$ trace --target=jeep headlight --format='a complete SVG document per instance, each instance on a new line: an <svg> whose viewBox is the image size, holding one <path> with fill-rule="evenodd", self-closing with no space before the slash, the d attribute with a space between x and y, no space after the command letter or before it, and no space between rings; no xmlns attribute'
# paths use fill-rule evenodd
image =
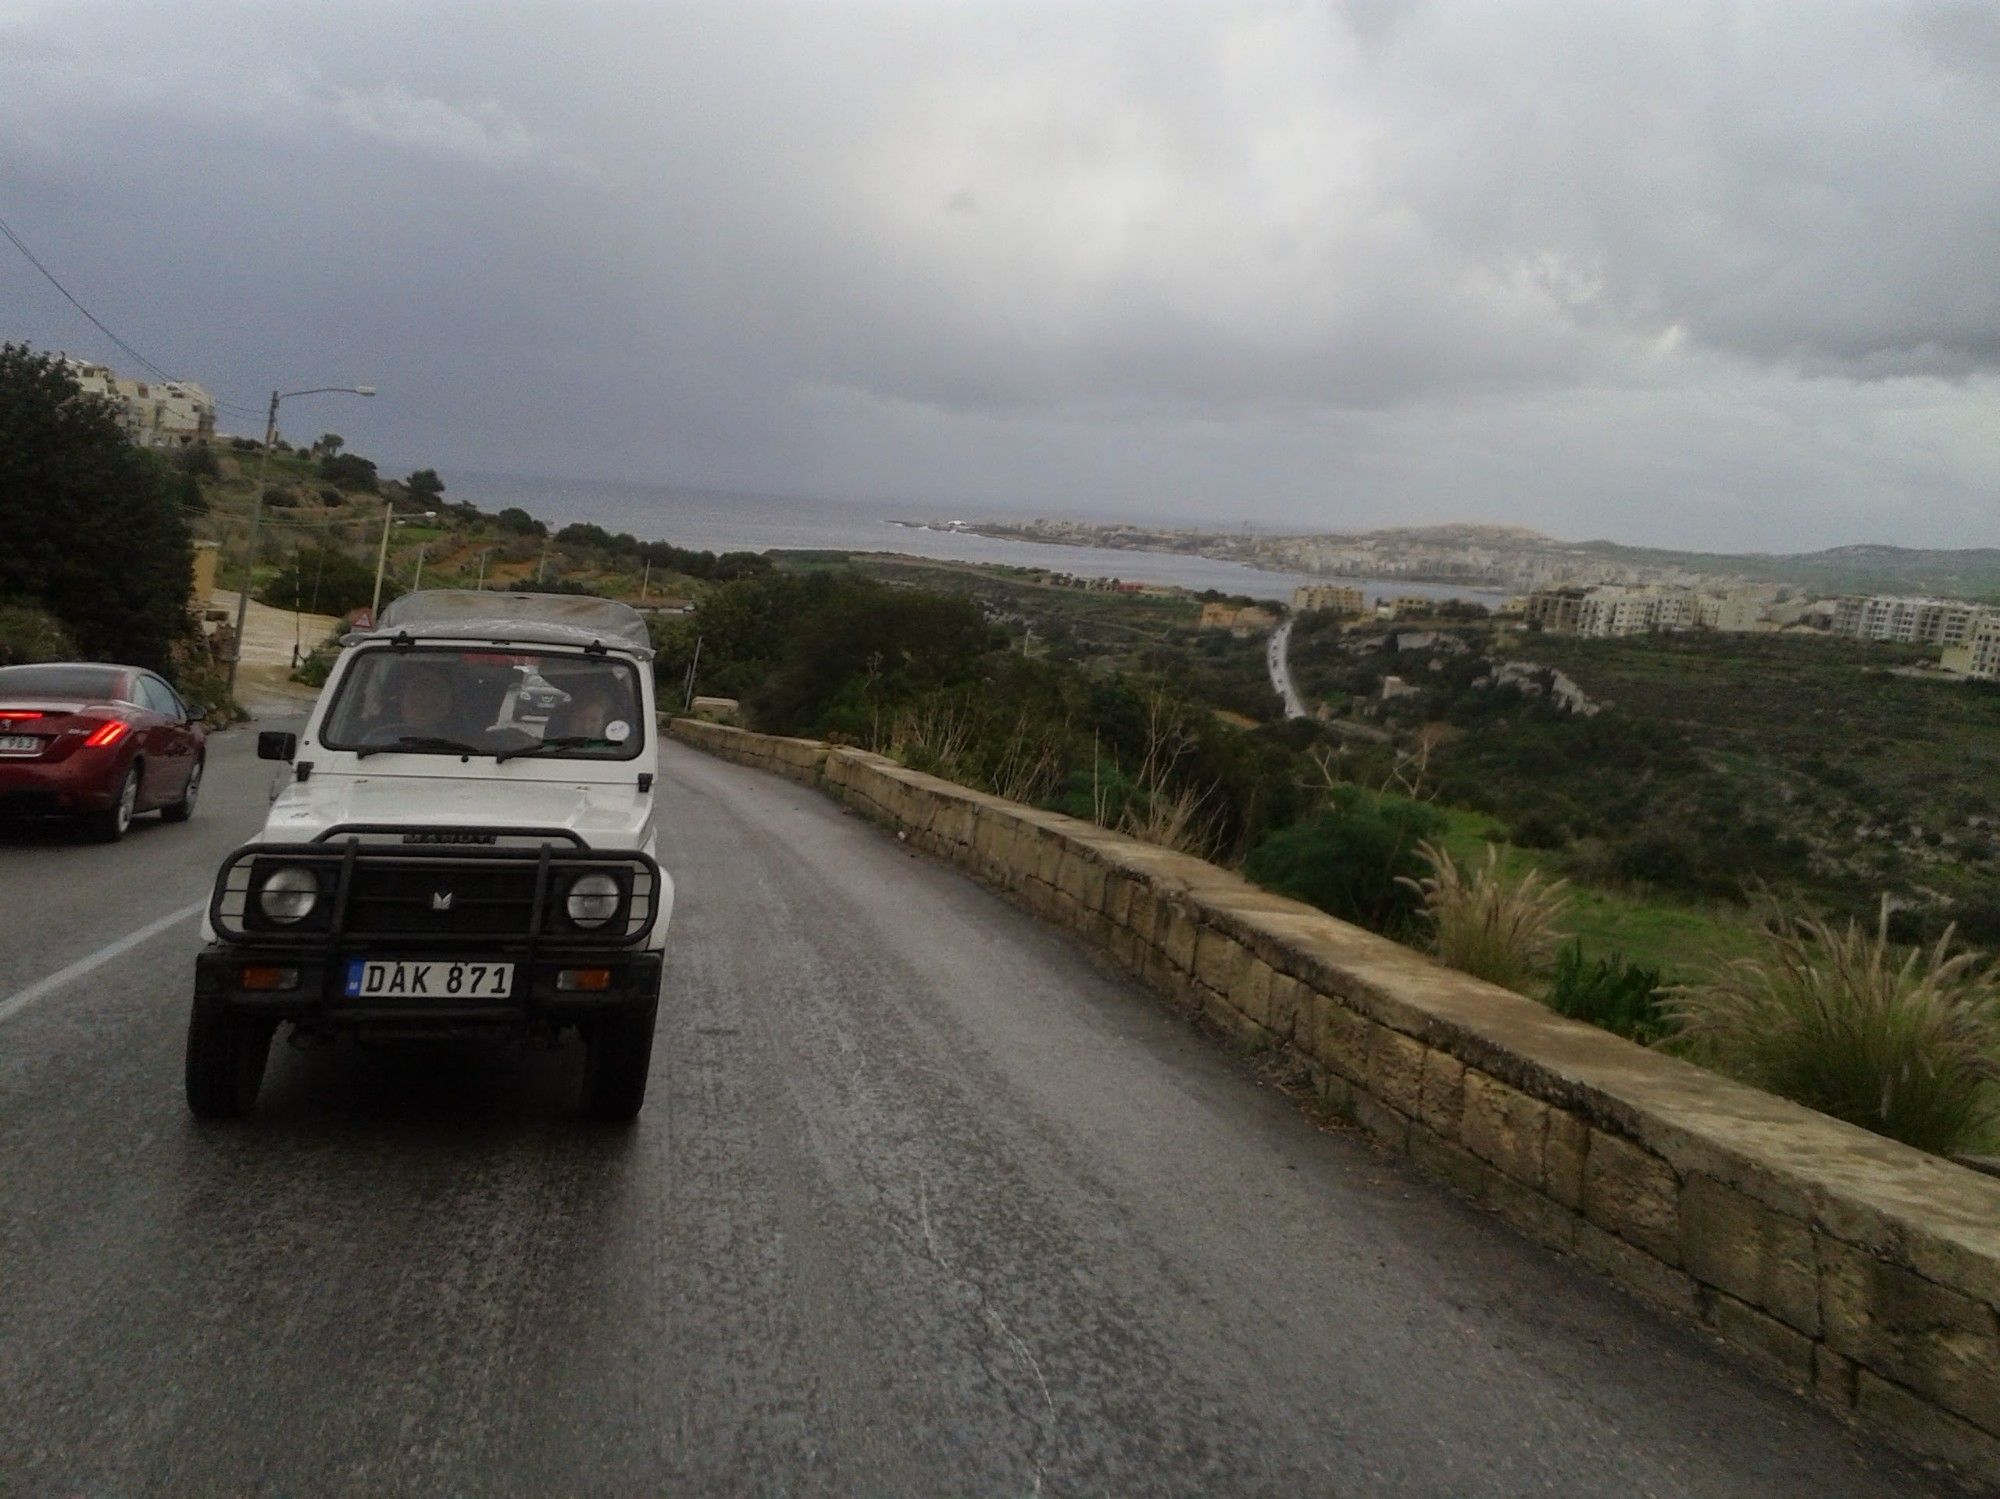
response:
<svg viewBox="0 0 2000 1499"><path fill-rule="evenodd" d="M617 882L610 874L602 872L588 872L577 877L569 887L566 900L566 910L569 920L578 927L593 928L602 926L614 917L619 907L621 892Z"/></svg>
<svg viewBox="0 0 2000 1499"><path fill-rule="evenodd" d="M311 871L297 864L278 867L264 879L257 892L258 904L264 915L273 922L288 924L296 923L311 913L320 898L319 883Z"/></svg>

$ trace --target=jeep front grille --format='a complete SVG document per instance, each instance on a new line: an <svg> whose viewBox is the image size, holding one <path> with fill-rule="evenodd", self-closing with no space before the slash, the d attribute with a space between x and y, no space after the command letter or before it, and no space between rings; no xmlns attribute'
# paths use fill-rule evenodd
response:
<svg viewBox="0 0 2000 1499"><path fill-rule="evenodd" d="M346 838L299 845L252 844L232 852L219 872L211 899L211 921L222 938L305 944L360 938L377 945L399 942L520 943L549 947L634 945L642 941L654 923L661 877L654 861L642 853L594 851L570 844L547 843L537 847L423 847L418 850ZM280 867L308 871L318 889L309 914L283 923L265 914L256 896L264 881ZM590 871L609 873L621 893L615 914L601 926L572 923L565 906L570 884Z"/></svg>

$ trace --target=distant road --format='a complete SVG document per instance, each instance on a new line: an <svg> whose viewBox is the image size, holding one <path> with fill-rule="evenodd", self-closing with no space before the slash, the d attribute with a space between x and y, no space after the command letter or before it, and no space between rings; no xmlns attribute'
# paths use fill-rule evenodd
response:
<svg viewBox="0 0 2000 1499"><path fill-rule="evenodd" d="M269 774L243 732L219 737L205 805L186 828L141 824L124 845L97 847L32 833L0 837L0 1001L27 992L0 1036L0 1494L900 1495L1665 1496L1850 1499L1935 1495L1937 1483L1742 1370L1697 1333L1659 1318L1345 1133L1327 1130L1065 938L799 787L674 748L663 765L664 858L681 883L650 1105L633 1131L585 1127L568 1114L577 1058L460 1047L401 1053L277 1050L259 1114L238 1127L196 1127L180 1103L180 1054L196 928L191 916L221 851L256 828Z"/></svg>
<svg viewBox="0 0 2000 1499"><path fill-rule="evenodd" d="M1288 618L1274 630L1267 644L1267 662L1272 685L1283 701L1285 715L1289 720L1311 716L1296 689L1289 670L1288 653L1293 621Z"/></svg>

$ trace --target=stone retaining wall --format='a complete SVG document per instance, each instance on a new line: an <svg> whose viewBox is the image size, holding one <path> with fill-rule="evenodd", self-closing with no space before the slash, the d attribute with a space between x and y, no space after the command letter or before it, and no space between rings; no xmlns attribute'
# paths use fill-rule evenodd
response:
<svg viewBox="0 0 2000 1499"><path fill-rule="evenodd" d="M1247 1044L1285 1048L1304 1064L1325 1104L1536 1239L1575 1255L1645 1300L1703 1325L1768 1372L1907 1446L2000 1486L2000 1182L1585 1026L1210 865L1074 819L971 791L865 752L680 719L671 732L699 748L816 786L1094 944L1145 984Z"/></svg>

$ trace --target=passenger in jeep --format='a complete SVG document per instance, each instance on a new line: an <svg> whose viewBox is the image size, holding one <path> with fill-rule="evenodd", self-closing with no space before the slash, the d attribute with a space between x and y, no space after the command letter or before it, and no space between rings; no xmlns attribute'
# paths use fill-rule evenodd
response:
<svg viewBox="0 0 2000 1499"><path fill-rule="evenodd" d="M586 740L590 746L614 746L622 743L630 736L632 714L627 696L620 681L609 673L599 671L574 678L563 684L571 697L551 721L546 738Z"/></svg>

